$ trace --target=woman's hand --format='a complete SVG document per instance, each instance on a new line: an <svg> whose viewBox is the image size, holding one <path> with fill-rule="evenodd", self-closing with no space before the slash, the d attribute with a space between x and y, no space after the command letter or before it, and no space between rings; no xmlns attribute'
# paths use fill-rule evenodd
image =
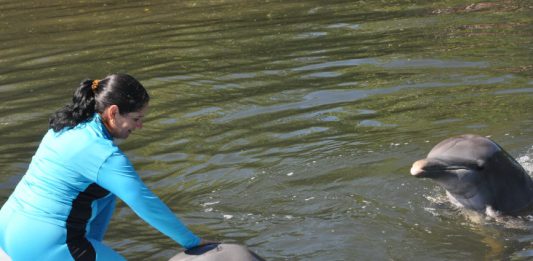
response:
<svg viewBox="0 0 533 261"><path fill-rule="evenodd" d="M198 246L200 246L212 244L219 244L222 242L217 241L202 239L201 240Z"/></svg>

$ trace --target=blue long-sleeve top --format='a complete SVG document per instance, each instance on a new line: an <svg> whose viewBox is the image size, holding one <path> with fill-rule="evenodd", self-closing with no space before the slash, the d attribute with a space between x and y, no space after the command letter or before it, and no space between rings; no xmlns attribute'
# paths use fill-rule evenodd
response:
<svg viewBox="0 0 533 261"><path fill-rule="evenodd" d="M200 238L191 232L161 200L146 187L123 152L117 146L103 124L100 116L96 113L92 120L79 124L73 128L63 130L57 133L51 130L46 133L25 174L4 206L31 217L62 226L86 237L102 241L115 206L115 195L125 202L136 214L148 223L186 248L191 248L200 244Z"/></svg>

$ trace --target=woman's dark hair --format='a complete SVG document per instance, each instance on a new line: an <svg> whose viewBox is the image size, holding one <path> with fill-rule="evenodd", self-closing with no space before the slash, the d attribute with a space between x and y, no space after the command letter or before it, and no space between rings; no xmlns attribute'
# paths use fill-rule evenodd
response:
<svg viewBox="0 0 533 261"><path fill-rule="evenodd" d="M91 120L95 113L102 113L108 107L112 105L117 105L121 115L126 113L139 111L149 102L149 96L146 90L136 79L129 75L125 74L112 74L101 80L84 80L75 91L72 100L72 104L69 104L55 112L50 118L49 123L49 127L58 132L65 128L71 128L81 123Z"/></svg>

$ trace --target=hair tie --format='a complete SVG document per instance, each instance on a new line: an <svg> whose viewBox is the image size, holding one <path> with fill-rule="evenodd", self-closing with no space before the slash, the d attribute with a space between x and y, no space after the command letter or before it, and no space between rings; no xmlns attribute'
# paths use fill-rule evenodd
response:
<svg viewBox="0 0 533 261"><path fill-rule="evenodd" d="M93 80L91 88L94 93L98 87L100 80Z"/></svg>

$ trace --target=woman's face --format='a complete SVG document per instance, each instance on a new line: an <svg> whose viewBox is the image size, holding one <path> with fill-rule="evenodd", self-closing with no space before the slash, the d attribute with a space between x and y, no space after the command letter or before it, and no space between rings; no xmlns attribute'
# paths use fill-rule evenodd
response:
<svg viewBox="0 0 533 261"><path fill-rule="evenodd" d="M143 119L148 109L148 105L145 105L140 111L127 113L123 114L123 115L118 112L118 107L114 108L110 107L107 109L111 110L107 113L108 117L106 118L104 115L104 123L110 133L114 138L121 139L126 139L131 133L137 129L141 129L143 125Z"/></svg>

